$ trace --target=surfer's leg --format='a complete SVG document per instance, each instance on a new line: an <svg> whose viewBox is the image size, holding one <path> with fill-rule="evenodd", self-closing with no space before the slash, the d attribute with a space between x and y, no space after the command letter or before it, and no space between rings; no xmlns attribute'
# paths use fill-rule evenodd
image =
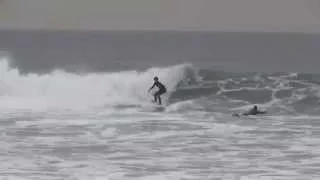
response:
<svg viewBox="0 0 320 180"><path fill-rule="evenodd" d="M164 90L161 90L157 93L158 97L158 101L160 106L162 103L161 99L161 95L165 93L165 91Z"/></svg>
<svg viewBox="0 0 320 180"><path fill-rule="evenodd" d="M155 93L154 98L154 102L157 102L157 97Z"/></svg>
<svg viewBox="0 0 320 180"><path fill-rule="evenodd" d="M159 105L161 105L161 98L159 94L158 99Z"/></svg>
<svg viewBox="0 0 320 180"><path fill-rule="evenodd" d="M160 91L157 91L154 95L154 100L156 103L158 98L159 100ZM161 101L161 100L160 99L160 101Z"/></svg>

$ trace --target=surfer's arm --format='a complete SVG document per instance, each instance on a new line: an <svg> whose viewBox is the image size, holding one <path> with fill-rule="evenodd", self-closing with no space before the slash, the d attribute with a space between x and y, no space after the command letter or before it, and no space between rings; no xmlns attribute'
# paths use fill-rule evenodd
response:
<svg viewBox="0 0 320 180"><path fill-rule="evenodd" d="M154 88L154 86L157 84L155 83L149 88L148 92L149 91Z"/></svg>

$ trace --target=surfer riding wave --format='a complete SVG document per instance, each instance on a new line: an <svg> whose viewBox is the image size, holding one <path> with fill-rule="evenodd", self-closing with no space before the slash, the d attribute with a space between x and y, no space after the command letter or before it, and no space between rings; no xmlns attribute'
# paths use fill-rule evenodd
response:
<svg viewBox="0 0 320 180"><path fill-rule="evenodd" d="M166 88L160 81L159 83L159 79L156 75L156 77L154 77L154 84L149 88L148 92L149 92L156 86L157 86L159 90L155 93L154 93L153 97L154 95L154 102L157 102L158 99L158 104L160 105L162 104L161 99L161 95L167 92Z"/></svg>

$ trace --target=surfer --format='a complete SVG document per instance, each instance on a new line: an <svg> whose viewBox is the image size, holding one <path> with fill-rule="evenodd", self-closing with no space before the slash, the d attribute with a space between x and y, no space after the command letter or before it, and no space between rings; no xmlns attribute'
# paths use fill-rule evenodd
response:
<svg viewBox="0 0 320 180"><path fill-rule="evenodd" d="M255 105L252 109L247 112L243 113L243 115L253 115L264 114L267 112L263 111L259 111L257 106Z"/></svg>
<svg viewBox="0 0 320 180"><path fill-rule="evenodd" d="M254 107L247 112L241 114L247 116L249 115L253 115L264 114L267 112L265 111L259 111L257 106L255 105ZM240 116L240 114L233 114L233 116Z"/></svg>
<svg viewBox="0 0 320 180"><path fill-rule="evenodd" d="M156 75L154 78L154 84L149 88L148 92L156 86L157 86L159 90L154 94L154 102L157 102L157 98L158 100L159 105L161 105L161 98L160 96L165 93L167 92L165 91L167 91L165 86L160 82L159 81L158 77Z"/></svg>

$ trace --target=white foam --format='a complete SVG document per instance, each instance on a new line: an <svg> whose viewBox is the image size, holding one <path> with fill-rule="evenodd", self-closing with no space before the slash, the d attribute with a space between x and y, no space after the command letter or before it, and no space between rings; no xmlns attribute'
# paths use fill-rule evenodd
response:
<svg viewBox="0 0 320 180"><path fill-rule="evenodd" d="M187 101L183 101L172 104L167 107L166 108L166 112L173 112L178 111L182 109L186 110L195 109L202 109L203 107L198 104L197 105L194 101L196 100L185 100Z"/></svg>
<svg viewBox="0 0 320 180"><path fill-rule="evenodd" d="M101 135L104 137L112 137L116 135L117 133L117 129L115 128L110 128L103 130L101 133Z"/></svg>
<svg viewBox="0 0 320 180"><path fill-rule="evenodd" d="M142 72L134 71L127 71L108 73L97 74L93 73L84 75L78 75L57 70L49 74L41 75L33 74L21 75L18 69L10 69L7 58L3 58L0 62L0 72L1 76L0 81L0 94L2 97L0 104L0 109L30 109L37 110L60 109L84 109L109 105L119 105L123 104L128 105L150 103L151 95L147 93L148 88L152 85L154 76L159 76L160 81L164 83L168 90L167 96L176 89L178 84L195 76L195 72L191 64L184 64L162 68L152 68Z"/></svg>

